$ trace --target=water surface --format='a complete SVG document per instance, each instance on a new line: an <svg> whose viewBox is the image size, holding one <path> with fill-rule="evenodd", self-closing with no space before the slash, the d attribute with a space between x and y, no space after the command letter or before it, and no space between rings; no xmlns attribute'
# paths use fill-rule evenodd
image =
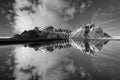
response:
<svg viewBox="0 0 120 80"><path fill-rule="evenodd" d="M63 41L59 41L43 42L31 43L11 45L1 45L0 48L0 80L120 80L120 54L120 42L118 41L98 40L61 40Z"/></svg>

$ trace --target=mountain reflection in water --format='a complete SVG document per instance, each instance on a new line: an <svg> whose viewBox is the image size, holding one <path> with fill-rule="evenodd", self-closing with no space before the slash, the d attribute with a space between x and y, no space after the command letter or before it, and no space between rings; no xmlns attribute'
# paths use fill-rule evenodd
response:
<svg viewBox="0 0 120 80"><path fill-rule="evenodd" d="M82 53L87 54L94 55L94 54L99 52L103 47L103 46L109 42L109 40L96 40L98 39L94 40L86 39L82 39L80 40L71 40L72 42L71 43L74 48L79 49Z"/></svg>
<svg viewBox="0 0 120 80"><path fill-rule="evenodd" d="M25 47L30 47L36 50L37 51L41 49L43 50L44 49L49 52L51 52L55 50L56 49L68 48L71 47L71 44L69 40L58 40L58 41L44 42L41 43L39 42L27 44L26 43Z"/></svg>
<svg viewBox="0 0 120 80"><path fill-rule="evenodd" d="M48 42L38 43L40 42L27 44L26 43L25 47L30 47L36 50L37 51L38 50L42 50L50 52L54 51L56 49L68 48L73 47L76 49L80 50L82 53L87 54L94 55L94 54L99 52L103 47L103 46L109 42L109 40L96 40L98 39L94 40L86 39L76 40L72 39L70 40L64 40L58 41Z"/></svg>
<svg viewBox="0 0 120 80"><path fill-rule="evenodd" d="M81 66L76 65L73 58L72 57L71 58L72 54L70 51L70 50L64 48L69 48L73 47L76 49L80 50L82 53L87 54L91 54L93 55L101 50L104 45L109 41L105 40L63 40L61 41L41 42L25 44L16 46L14 50L13 51L14 54L10 55L13 57L9 57L8 60L8 61L10 64L7 63L8 67L7 65L7 69L5 69L2 71L6 73L3 74L5 75L1 77L7 79L11 79L15 78L15 80L92 80L92 75L87 71L85 67L81 65ZM6 67L4 65L3 68ZM61 51L62 48L62 53ZM7 78L6 76L7 74Z"/></svg>

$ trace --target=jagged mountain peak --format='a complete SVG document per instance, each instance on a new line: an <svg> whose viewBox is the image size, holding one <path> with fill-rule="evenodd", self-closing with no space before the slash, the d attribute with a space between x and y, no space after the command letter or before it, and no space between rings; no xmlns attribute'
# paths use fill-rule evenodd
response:
<svg viewBox="0 0 120 80"><path fill-rule="evenodd" d="M102 38L106 37L104 38L108 37L106 38L110 37L108 34L103 31L101 27L98 26L93 23L89 24L87 24L80 27L81 28L76 29L71 33L71 37L74 38L88 38L93 39Z"/></svg>
<svg viewBox="0 0 120 80"><path fill-rule="evenodd" d="M59 29L52 27L54 26L45 26L47 27L39 28L41 27L36 27L33 29L26 31L28 30L26 30L20 34L17 34L12 37L14 39L27 39L25 40L29 39L33 39L31 40L36 39L43 39L41 40L48 39L68 39L71 32L70 30L58 28Z"/></svg>

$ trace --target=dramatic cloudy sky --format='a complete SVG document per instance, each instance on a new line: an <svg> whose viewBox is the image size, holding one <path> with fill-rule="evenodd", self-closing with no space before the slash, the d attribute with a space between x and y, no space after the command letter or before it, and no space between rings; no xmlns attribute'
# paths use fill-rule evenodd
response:
<svg viewBox="0 0 120 80"><path fill-rule="evenodd" d="M32 4L28 2L28 0L5 0L0 0L0 36L12 36L16 33L22 32L25 29L30 29L34 28L31 26L44 26L52 24L53 26L53 22L57 27L66 28L68 28L72 30L82 25L83 24L89 23L92 21L103 28L108 34L113 35L120 35L120 0L92 0L92 3L91 0L36 0L36 1L40 1L37 3L35 3L33 2L34 6L32 6L32 9L30 9ZM30 1L32 2L33 0L29 0ZM77 3L80 1L80 3L80 4ZM41 7L40 3L41 4L43 5ZM81 3L81 1L83 1L83 3ZM65 9L62 11L60 10ZM36 4L37 6L37 7L35 6ZM72 4L70 3L73 2ZM53 5L51 4L54 3ZM29 9L29 13L28 11ZM79 13L78 11L79 9ZM38 22L39 20L39 24ZM85 4L84 2L85 1ZM41 1L41 3L40 2Z"/></svg>

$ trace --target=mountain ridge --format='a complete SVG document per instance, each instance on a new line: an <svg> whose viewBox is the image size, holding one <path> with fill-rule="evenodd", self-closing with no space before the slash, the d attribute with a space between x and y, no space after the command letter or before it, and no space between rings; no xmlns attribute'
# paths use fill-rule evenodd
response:
<svg viewBox="0 0 120 80"><path fill-rule="evenodd" d="M97 26L93 23L85 25L84 25L80 27L77 29L76 29L73 31L72 32L70 37L73 38L87 38L92 39L105 38L110 38L111 36L104 32L101 27Z"/></svg>

